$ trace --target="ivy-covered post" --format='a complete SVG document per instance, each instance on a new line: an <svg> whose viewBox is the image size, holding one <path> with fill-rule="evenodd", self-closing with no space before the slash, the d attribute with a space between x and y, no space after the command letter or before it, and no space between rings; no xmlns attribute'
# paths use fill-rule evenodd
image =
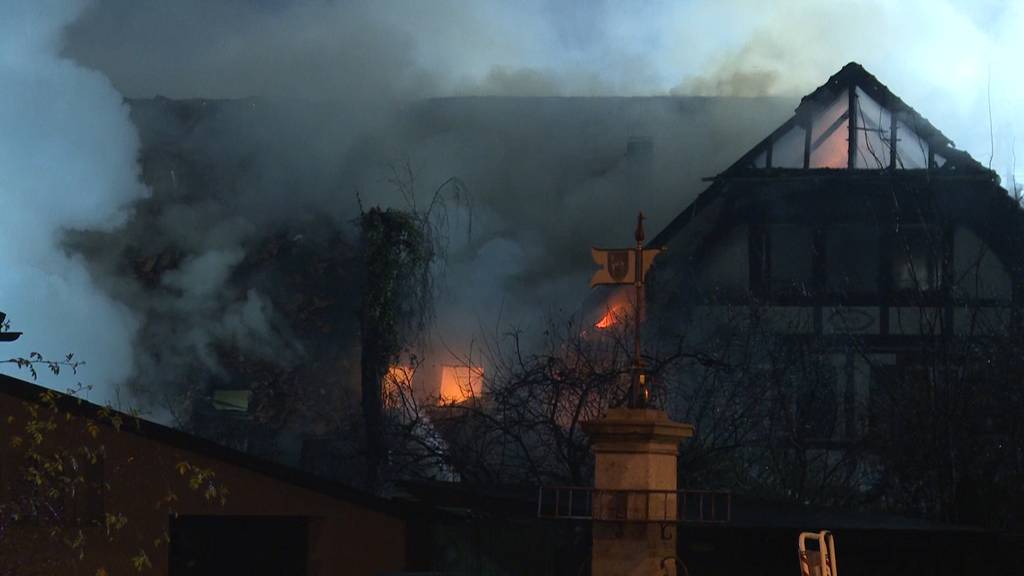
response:
<svg viewBox="0 0 1024 576"><path fill-rule="evenodd" d="M397 362L406 340L422 329L425 321L423 296L429 293L429 270L433 255L432 243L422 228L422 222L414 214L388 209L372 208L362 214L360 222L364 269L361 315L361 375L362 409L365 422L367 457L367 480L373 488L379 480L380 468L387 451L383 423L383 394L382 383L390 366Z"/></svg>

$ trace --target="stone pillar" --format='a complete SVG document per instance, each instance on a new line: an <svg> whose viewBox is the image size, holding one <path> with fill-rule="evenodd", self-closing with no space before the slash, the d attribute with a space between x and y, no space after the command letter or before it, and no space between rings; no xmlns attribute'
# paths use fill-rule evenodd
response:
<svg viewBox="0 0 1024 576"><path fill-rule="evenodd" d="M592 508L593 522L592 576L635 576L676 575L674 562L666 562L667 570L662 570L663 560L677 555L677 500L674 492L677 488L677 459L679 441L694 434L694 426L672 421L664 411L649 409L610 409L603 419L584 423L584 429L591 437L592 450L595 456L595 490Z"/></svg>

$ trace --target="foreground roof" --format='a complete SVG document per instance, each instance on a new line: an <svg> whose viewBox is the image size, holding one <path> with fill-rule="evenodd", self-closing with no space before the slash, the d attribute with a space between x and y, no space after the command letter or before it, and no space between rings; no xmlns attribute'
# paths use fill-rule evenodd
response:
<svg viewBox="0 0 1024 576"><path fill-rule="evenodd" d="M117 431L132 434L175 448L204 456L254 472L337 499L354 503L379 512L395 515L402 513L402 508L395 503L345 485L316 476L302 470L282 465L235 450L197 436L89 402L83 399L0 373L0 393L28 402L39 403L44 394L51 395L56 406L67 414L94 420L98 425L113 428L110 416L120 415L124 425L119 427ZM98 418L104 412L108 417Z"/></svg>

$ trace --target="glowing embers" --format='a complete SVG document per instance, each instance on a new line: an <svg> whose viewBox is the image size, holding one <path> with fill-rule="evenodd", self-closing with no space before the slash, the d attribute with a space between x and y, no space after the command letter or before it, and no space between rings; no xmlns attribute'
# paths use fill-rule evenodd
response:
<svg viewBox="0 0 1024 576"><path fill-rule="evenodd" d="M465 365L443 365L441 371L441 379L439 391L439 404L452 404L464 402L475 398L479 398L482 391L484 372L482 367Z"/></svg>

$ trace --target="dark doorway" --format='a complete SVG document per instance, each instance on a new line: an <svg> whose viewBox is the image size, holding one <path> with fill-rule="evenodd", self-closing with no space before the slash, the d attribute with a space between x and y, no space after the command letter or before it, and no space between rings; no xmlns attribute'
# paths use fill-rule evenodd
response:
<svg viewBox="0 0 1024 576"><path fill-rule="evenodd" d="M306 518L254 516L179 516L170 520L169 575L174 576L241 574L256 576L300 576L306 574L308 549L308 522Z"/></svg>

